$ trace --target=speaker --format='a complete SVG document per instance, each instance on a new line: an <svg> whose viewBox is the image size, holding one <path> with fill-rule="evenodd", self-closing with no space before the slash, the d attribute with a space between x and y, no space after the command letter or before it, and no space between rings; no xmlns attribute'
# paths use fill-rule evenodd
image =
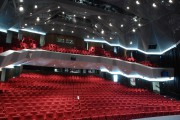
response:
<svg viewBox="0 0 180 120"><path fill-rule="evenodd" d="M169 72L167 71L162 71L161 74L162 77L169 77Z"/></svg>
<svg viewBox="0 0 180 120"><path fill-rule="evenodd" d="M148 49L156 49L157 48L157 44L150 44L152 45L148 45Z"/></svg>
<svg viewBox="0 0 180 120"><path fill-rule="evenodd" d="M74 61L76 61L76 57L75 56L71 56L71 60Z"/></svg>

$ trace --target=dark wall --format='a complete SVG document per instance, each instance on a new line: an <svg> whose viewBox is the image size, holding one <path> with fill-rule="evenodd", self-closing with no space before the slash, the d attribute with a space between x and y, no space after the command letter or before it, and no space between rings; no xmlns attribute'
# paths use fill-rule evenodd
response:
<svg viewBox="0 0 180 120"><path fill-rule="evenodd" d="M6 42L6 38L7 34L2 32L0 32L0 46L1 46Z"/></svg>
<svg viewBox="0 0 180 120"><path fill-rule="evenodd" d="M37 41L38 44L40 40L40 35L38 34L26 32L23 32L23 37L29 37Z"/></svg>
<svg viewBox="0 0 180 120"><path fill-rule="evenodd" d="M161 84L161 89L164 94L166 93L167 94L172 96L179 97L180 99L180 45L177 46L177 47L167 52L163 55L161 56L162 62L162 66L165 67L173 67L175 72L175 80L173 81L165 82Z"/></svg>
<svg viewBox="0 0 180 120"><path fill-rule="evenodd" d="M71 48L75 48L73 47L79 48L81 48L85 49L85 45L86 45L83 39L81 38L76 37L72 36L63 35L57 34L48 34L45 36L45 40L46 44L56 44L62 47ZM72 40L73 40L73 44L70 44L58 42L57 43L58 39L64 39L66 42L67 39Z"/></svg>

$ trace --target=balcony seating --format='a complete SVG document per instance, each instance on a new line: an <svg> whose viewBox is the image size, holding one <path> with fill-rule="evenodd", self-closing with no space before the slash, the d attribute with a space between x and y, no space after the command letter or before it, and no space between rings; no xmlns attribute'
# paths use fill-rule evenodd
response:
<svg viewBox="0 0 180 120"><path fill-rule="evenodd" d="M167 98L143 89L135 88L128 88L117 83L114 83L110 81L105 81L104 79L94 76L57 75L53 74L46 74L46 75L34 73L23 73L19 77L10 79L9 82L0 84L0 90L4 91L0 96L1 101L0 102L0 120L30 120L34 119L39 120L62 120L67 119L86 120L118 120L116 119L126 120L130 119L148 117L180 114L180 102L173 99Z"/></svg>

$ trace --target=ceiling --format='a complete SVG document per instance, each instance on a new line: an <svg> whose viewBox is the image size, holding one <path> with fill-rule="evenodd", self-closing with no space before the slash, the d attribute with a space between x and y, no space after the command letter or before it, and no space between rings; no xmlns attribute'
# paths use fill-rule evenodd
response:
<svg viewBox="0 0 180 120"><path fill-rule="evenodd" d="M151 52L160 52L164 50L177 43L180 39L180 29L180 1L176 0L0 0L0 29L11 30L29 29L29 30L42 32L49 33L55 33L67 35L76 36L84 38L88 38L93 40L98 39L104 39L111 43L117 43L127 47L133 47L144 51ZM156 44L157 48L153 50L148 49L148 45L152 45L152 44ZM23 7L22 11L19 10ZM37 8L34 6L37 5Z"/></svg>

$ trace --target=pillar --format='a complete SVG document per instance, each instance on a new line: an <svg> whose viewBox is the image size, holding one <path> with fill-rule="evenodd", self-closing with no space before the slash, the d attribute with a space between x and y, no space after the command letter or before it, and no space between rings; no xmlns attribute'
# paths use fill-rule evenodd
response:
<svg viewBox="0 0 180 120"><path fill-rule="evenodd" d="M23 32L20 30L19 29L18 35L18 39L21 40L22 40L23 36Z"/></svg>
<svg viewBox="0 0 180 120"><path fill-rule="evenodd" d="M41 35L40 38L40 45L41 47L45 45L45 35Z"/></svg>
<svg viewBox="0 0 180 120"><path fill-rule="evenodd" d="M6 43L12 43L13 32L8 30L7 33L6 39Z"/></svg>
<svg viewBox="0 0 180 120"><path fill-rule="evenodd" d="M86 50L90 49L89 48L89 45L87 41L86 46Z"/></svg>

